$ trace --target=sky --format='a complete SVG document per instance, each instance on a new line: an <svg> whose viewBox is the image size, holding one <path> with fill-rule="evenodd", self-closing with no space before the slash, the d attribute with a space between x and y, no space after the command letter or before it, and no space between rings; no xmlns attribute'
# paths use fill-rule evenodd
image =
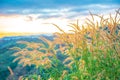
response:
<svg viewBox="0 0 120 80"><path fill-rule="evenodd" d="M113 14L113 11L114 13L116 9L120 8L120 1L118 0L0 0L0 32L30 32L37 33L35 32L45 33L49 33L58 31L58 29L50 23L52 23L56 24L66 31L70 30L69 29L69 27L67 25L74 22L75 23L78 19L80 24L84 23L85 18L88 17L89 17L89 11L93 13L94 14L102 14L106 15L110 13Z"/></svg>

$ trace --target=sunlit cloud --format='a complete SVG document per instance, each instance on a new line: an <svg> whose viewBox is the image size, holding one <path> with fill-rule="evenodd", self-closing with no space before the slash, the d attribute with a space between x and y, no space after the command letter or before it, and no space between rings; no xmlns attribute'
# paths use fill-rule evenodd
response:
<svg viewBox="0 0 120 80"><path fill-rule="evenodd" d="M33 3L36 3L37 8L33 5L28 7L25 6L28 6L22 3L21 3L22 5L21 6L19 5L17 6L16 4L16 8L12 6L7 8L4 7L4 5L2 5L3 7L0 6L1 10L0 11L0 31L7 32L33 32L38 33L38 32L42 33L47 32L45 33L50 33L58 31L58 29L50 23L52 23L56 24L66 31L68 31L70 28L66 25L69 25L69 23L75 23L78 19L80 25L85 23L85 19L88 18L90 18L89 13L89 11L94 14L100 14L98 15L104 14L106 17L109 13L113 14L115 11L115 10L119 8L119 4L115 4L115 3L111 5L112 4L104 4L96 3L98 4L93 4L88 1L90 4L87 3L83 5L81 2L81 5L72 5L72 2L71 5L63 5L62 1L61 3L62 5L58 7L59 6L55 7L55 3L54 5L50 7L46 5L47 7L38 6L38 5L34 0ZM55 2L50 1L50 5L54 3ZM30 0L30 4L32 4L32 1ZM95 17L96 20L99 20L97 19L99 18ZM23 4L24 7L22 7ZM42 2L44 2L43 0Z"/></svg>
<svg viewBox="0 0 120 80"><path fill-rule="evenodd" d="M7 17L0 17L0 25L1 23L0 30L1 28L0 32L2 30L6 32L28 32L39 33L37 32L42 33L50 33L58 31L58 29L54 26L50 24L52 23L58 24L62 28L66 30L68 29L64 26L68 25L66 24L68 20L66 19L58 19L54 18L46 19L39 19L31 21L30 19L30 21L26 20L26 16L23 16L21 15L17 17L12 16L10 17L11 16Z"/></svg>

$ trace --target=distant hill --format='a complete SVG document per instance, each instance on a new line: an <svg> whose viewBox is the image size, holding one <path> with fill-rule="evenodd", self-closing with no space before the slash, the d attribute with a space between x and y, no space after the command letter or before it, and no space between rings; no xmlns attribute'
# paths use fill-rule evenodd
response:
<svg viewBox="0 0 120 80"><path fill-rule="evenodd" d="M48 35L52 33L33 33L21 32L0 32L0 38L6 37L17 36L15 37L21 36L25 36L36 35L47 34Z"/></svg>
<svg viewBox="0 0 120 80"><path fill-rule="evenodd" d="M19 45L15 42L19 41L23 41L36 42L43 42L38 38L42 36L50 40L53 40L53 35L51 34L38 34L40 35L35 35L21 36L12 36L1 38L0 39L0 79L5 80L6 80L6 77L10 74L7 67L10 66L14 71L15 67L16 69L17 63L12 63L12 62L15 57L11 55L15 52L9 49L16 46L22 46L20 45Z"/></svg>

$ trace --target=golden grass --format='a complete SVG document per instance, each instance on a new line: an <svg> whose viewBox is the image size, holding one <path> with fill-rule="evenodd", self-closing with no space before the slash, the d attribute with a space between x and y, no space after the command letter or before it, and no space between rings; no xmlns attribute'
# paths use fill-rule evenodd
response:
<svg viewBox="0 0 120 80"><path fill-rule="evenodd" d="M112 17L110 13L110 15L107 19L103 16L93 15L91 12L90 15L92 16L92 20L88 19L86 19L86 27L85 25L79 26L78 21L77 24L71 23L69 26L73 28L71 31L71 33L67 33L58 26L56 24L52 24L60 30L60 33L55 33L56 36L53 41L48 40L45 38L43 37L39 39L42 39L47 45L48 46L44 45L46 44L40 43L40 48L39 45L38 47L39 43L21 42L19 43L22 44L26 44L27 46L27 47L21 50L17 48L18 50L18 52L13 55L19 57L15 59L15 61L20 59L19 63L23 63L24 66L34 64L39 67L41 65L45 66L44 67L48 65L49 66L45 69L53 67L52 69L53 69L57 70L50 64L55 65L57 64L53 64L51 59L50 56L56 61L58 60L56 55L58 50L56 48L55 50L55 45L58 44L59 44L59 51L63 52L61 54L67 55L68 56L62 63L64 66L70 69L71 73L68 73L65 69L61 75L61 79L63 80L66 80L65 77L70 77L67 79L76 80L95 80L95 79L99 80L103 79L104 80L117 80L117 78L120 73L119 74L120 69L117 67L119 67L120 57L120 32L119 28L120 20L119 10L117 10L115 16ZM98 16L101 19L100 22L94 22L94 16ZM60 77L56 76L52 77L51 73L49 79L50 77L50 80L53 78L56 80ZM38 48L46 51L45 53L37 50L36 48ZM33 50L31 51L27 50L28 47L32 48ZM26 57L24 57L29 55L30 56L29 59ZM115 66L113 67L113 70L111 70L111 66ZM68 64L67 63L66 65L67 61L71 61ZM58 74L56 73L58 72L54 72L54 75ZM113 75L115 77L110 77ZM64 43L64 47L63 45Z"/></svg>

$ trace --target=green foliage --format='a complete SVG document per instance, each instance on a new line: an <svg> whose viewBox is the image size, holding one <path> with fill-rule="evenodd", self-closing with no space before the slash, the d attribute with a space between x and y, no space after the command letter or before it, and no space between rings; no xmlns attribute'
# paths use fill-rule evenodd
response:
<svg viewBox="0 0 120 80"><path fill-rule="evenodd" d="M37 68L41 67L42 65L42 69L38 70L41 74L35 74L27 76L36 80L39 76L37 75L40 75L40 79L45 80L43 79L52 80L119 80L120 78L120 49L120 29L119 31L120 24L119 26L120 22L119 16L120 17L119 11L117 11L114 17L111 17L111 16L107 19L102 16L94 15L91 14L93 20L87 19L86 24L88 26L81 25L83 26L79 26L78 21L77 24L70 24L70 25L73 29L69 31L72 33L67 33L63 30L59 28L60 27L54 24L52 25L56 26L61 32L62 33L55 33L56 36L53 41L48 40L42 36L41 40L42 39L44 43L35 43L23 42L19 42L27 45L27 47L23 49L21 49L16 53L13 55L18 56L17 61L19 58L20 62L18 63L22 63L21 62L25 64L24 66L33 64L37 66ZM61 53L61 55L65 55L66 57L65 59L61 60L57 57L59 50ZM94 16L98 16L101 20L100 22L96 21L96 24L94 21ZM58 49L56 49L56 45L60 45ZM28 50L27 48L33 48ZM44 73L45 77L43 75ZM116 32L117 29L117 34Z"/></svg>

